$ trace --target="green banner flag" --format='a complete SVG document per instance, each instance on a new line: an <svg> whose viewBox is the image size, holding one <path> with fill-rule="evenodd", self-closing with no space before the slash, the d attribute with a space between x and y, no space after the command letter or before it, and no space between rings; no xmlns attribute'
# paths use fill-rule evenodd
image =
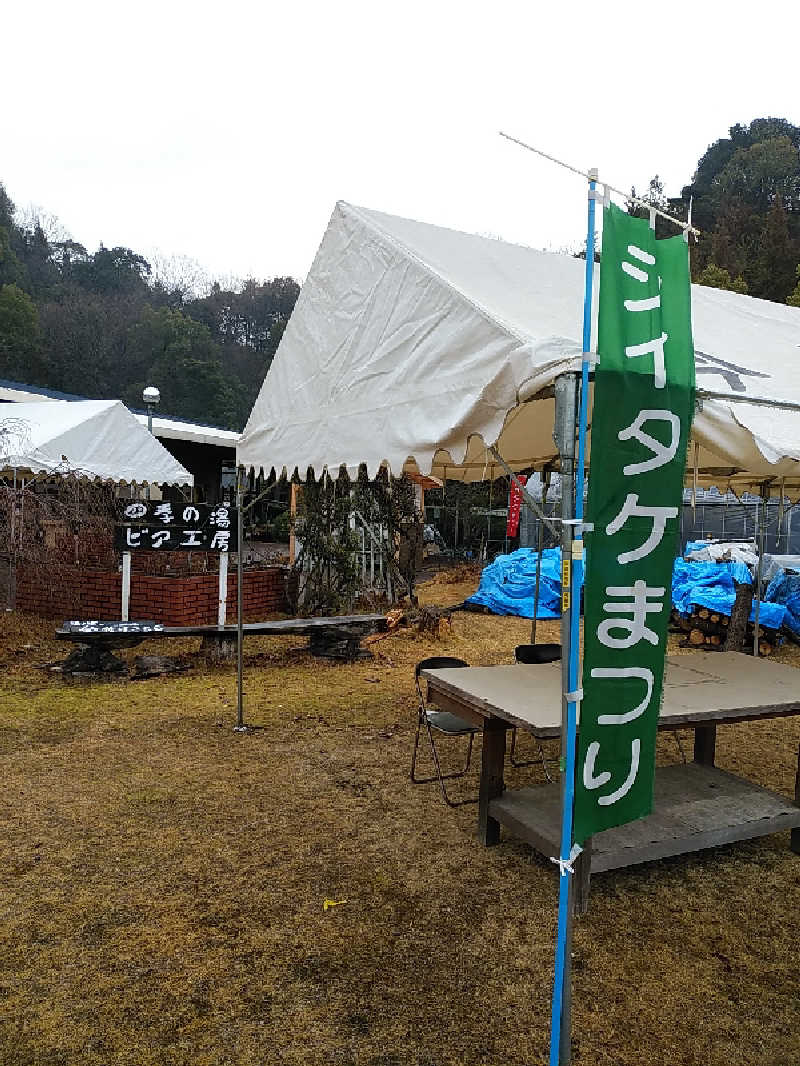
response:
<svg viewBox="0 0 800 1066"><path fill-rule="evenodd" d="M671 594L671 578L676 548L688 440L694 403L694 375L688 249L683 235L658 241L646 220L634 218L613 205L604 210L599 307L598 350L591 429L591 456L587 518L595 527L588 535L587 581L585 587L583 693L580 716L575 805L575 841L581 843L596 832L643 817L652 810L656 728L660 708Z"/></svg>

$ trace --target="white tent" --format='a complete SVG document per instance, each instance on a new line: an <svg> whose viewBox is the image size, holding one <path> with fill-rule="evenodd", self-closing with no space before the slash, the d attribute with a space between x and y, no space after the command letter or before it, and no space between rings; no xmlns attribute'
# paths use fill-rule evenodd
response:
<svg viewBox="0 0 800 1066"><path fill-rule="evenodd" d="M119 400L60 401L7 404L0 411L0 472L7 473L13 470L35 474L73 474L87 478L126 483L136 483L193 485L193 477L147 430Z"/></svg>
<svg viewBox="0 0 800 1066"><path fill-rule="evenodd" d="M379 213L340 202L336 208L237 449L238 463L257 470L334 470L342 463L352 470L365 461L372 473L384 461L397 473L403 468L473 481L486 477L492 460L486 445L494 445L514 469L552 462L557 453L552 437L554 406L552 386L558 375L579 365L584 266L582 261ZM700 483L751 485L768 478L786 478L785 490L800 489L800 310L727 292L693 286L693 321L700 406L694 424L689 467Z"/></svg>

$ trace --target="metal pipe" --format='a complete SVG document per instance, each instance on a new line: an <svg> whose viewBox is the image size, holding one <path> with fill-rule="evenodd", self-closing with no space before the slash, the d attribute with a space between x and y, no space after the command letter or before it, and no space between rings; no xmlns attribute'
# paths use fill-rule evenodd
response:
<svg viewBox="0 0 800 1066"><path fill-rule="evenodd" d="M690 232L698 236L700 232L688 222L680 220L668 214L646 201L612 186L606 182L602 182L604 189L626 198L626 200L646 209L653 215L657 215L674 224L686 232ZM594 190L597 173L594 169L585 172L546 153L506 133L499 131L500 136L548 160L573 173L589 180L592 192Z"/></svg>
<svg viewBox="0 0 800 1066"><path fill-rule="evenodd" d="M538 505L532 495L522 483L494 445L488 449L494 456L517 487L521 494L523 499L529 507L537 516L542 521L546 524L555 537L557 533L555 526Z"/></svg>
<svg viewBox="0 0 800 1066"><path fill-rule="evenodd" d="M560 851L564 852L564 836L572 836L572 809L574 785L574 736L575 703L569 702L572 630L571 622L573 611L579 611L579 604L573 602L572 560L573 526L567 521L562 523L561 536L562 566L562 607L561 630L562 654L561 779L562 838ZM573 876L559 876L559 926L551 1026L551 1066L562 1066L570 1062L571 1000L571 951L573 912ZM554 436L560 452L561 519L572 519L575 507L574 470L575 466L576 390L577 381L575 374L564 374L556 380L556 406ZM565 847L567 856L571 849L571 838ZM570 745L573 749L570 761Z"/></svg>
<svg viewBox="0 0 800 1066"><path fill-rule="evenodd" d="M765 530L767 518L767 502L769 489L766 483L762 488L761 500L759 505L758 558L756 572L756 595L754 621L753 648L754 657L759 657L759 634L760 604L762 592L763 559L765 543Z"/></svg>
<svg viewBox="0 0 800 1066"><path fill-rule="evenodd" d="M243 733L247 728L244 723L243 696L243 527L244 523L243 508L243 491L242 480L243 468L239 467L237 471L237 489L236 493L237 507L237 722L235 730Z"/></svg>
<svg viewBox="0 0 800 1066"><path fill-rule="evenodd" d="M540 595L540 582L542 563L543 537L544 529L542 521L538 522L537 543L537 563L535 580L534 603L534 608L531 631L531 643L535 645L536 639L538 610Z"/></svg>

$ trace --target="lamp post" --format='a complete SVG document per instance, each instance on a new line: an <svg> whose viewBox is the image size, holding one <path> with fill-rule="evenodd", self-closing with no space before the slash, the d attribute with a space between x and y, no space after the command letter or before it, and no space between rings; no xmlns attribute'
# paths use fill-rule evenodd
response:
<svg viewBox="0 0 800 1066"><path fill-rule="evenodd" d="M151 386L146 386L143 391L142 397L147 409L148 425L148 430L152 435L152 422L153 410L158 404L160 400L160 392L158 388Z"/></svg>
<svg viewBox="0 0 800 1066"><path fill-rule="evenodd" d="M153 410L158 404L160 400L160 393L159 389L153 386L148 386L143 389L142 397L146 407L148 423L147 424L148 431L152 436L152 426ZM150 488L148 483L146 494L146 498L150 499Z"/></svg>

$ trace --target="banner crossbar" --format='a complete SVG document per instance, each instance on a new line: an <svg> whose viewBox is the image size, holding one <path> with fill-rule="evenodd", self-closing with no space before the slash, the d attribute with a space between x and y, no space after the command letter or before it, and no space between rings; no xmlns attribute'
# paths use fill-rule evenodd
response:
<svg viewBox="0 0 800 1066"><path fill-rule="evenodd" d="M646 209L672 223L685 232L700 236L700 231L689 222L677 219L657 207L642 199L613 186L607 182L601 182L605 189L625 198L626 200ZM597 171L583 171L502 131L498 131L500 136L589 181L597 181Z"/></svg>

